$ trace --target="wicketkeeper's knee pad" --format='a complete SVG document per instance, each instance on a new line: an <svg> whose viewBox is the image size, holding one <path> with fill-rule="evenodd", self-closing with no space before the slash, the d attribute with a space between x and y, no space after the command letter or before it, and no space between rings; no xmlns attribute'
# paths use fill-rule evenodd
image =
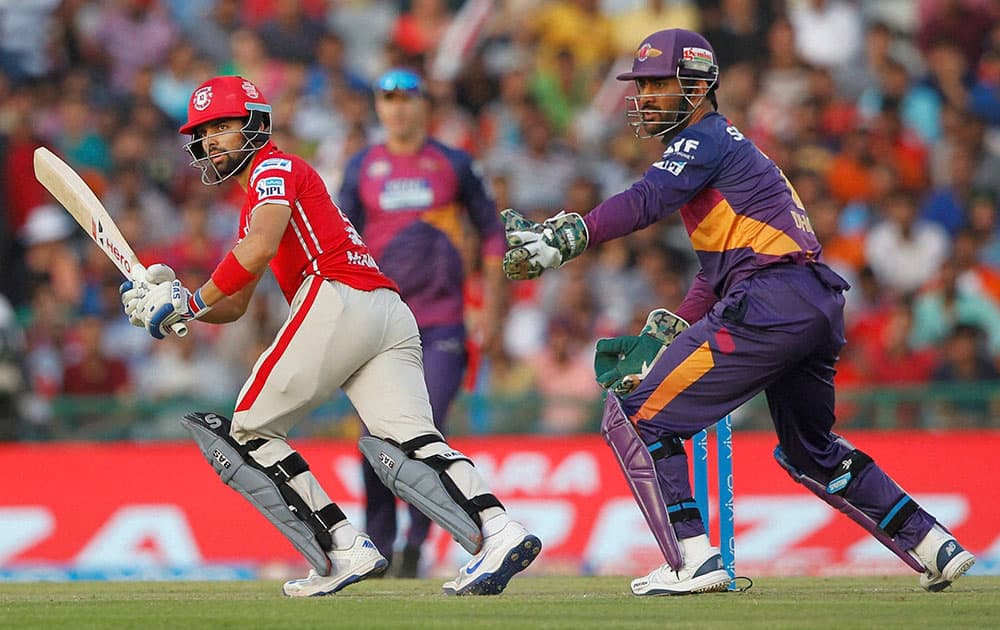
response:
<svg viewBox="0 0 1000 630"><path fill-rule="evenodd" d="M196 412L184 416L182 423L192 436L208 461L223 481L242 495L278 529L323 576L330 573L330 561L326 553L333 547L330 529L333 525L347 519L342 510L333 502L315 512L287 482L310 469L300 454L294 452L270 466L262 466L250 454L267 440L252 440L243 446L230 436L231 419L212 413Z"/></svg>
<svg viewBox="0 0 1000 630"><path fill-rule="evenodd" d="M481 522L480 512L491 507L504 508L499 500L489 492L470 497L465 495L447 470L459 462L471 463L468 457L447 445L439 435L427 434L399 444L374 437L362 437L359 442L359 448L384 484L398 497L415 507L446 530L470 553L477 554L482 544Z"/></svg>

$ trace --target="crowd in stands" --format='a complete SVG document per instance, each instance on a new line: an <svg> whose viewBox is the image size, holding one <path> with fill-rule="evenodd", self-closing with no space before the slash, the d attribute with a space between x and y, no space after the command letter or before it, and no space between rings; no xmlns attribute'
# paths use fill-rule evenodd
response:
<svg viewBox="0 0 1000 630"><path fill-rule="evenodd" d="M0 4L0 440L59 436L61 401L84 397L138 404L183 400L209 401L225 412L255 360L284 319L287 307L274 282L263 282L247 315L234 326L192 325L189 337L156 343L121 314L116 270L33 178L31 152L43 144L63 156L93 187L143 261L169 263L187 286L199 286L233 243L241 195L236 186L206 187L188 164L178 132L193 88L213 74L239 74L256 81L274 108L274 142L311 160L335 196L346 158L377 137L369 85L388 66L413 66L429 77L435 136L478 157L498 203L541 220L561 210L584 212L637 179L663 151L659 142L635 140L608 75L650 31L677 26L701 31L715 47L721 67L720 110L779 165L792 182L824 247L824 260L853 283L848 296L848 341L836 377L841 388L998 381L1000 344L1000 4L984 0L496 0L467 48L438 50L468 0L29 0ZM495 404L458 406L477 430L575 431L592 430L602 394L591 373L595 338L637 331L652 307L677 307L698 265L678 219L590 250L577 262L532 283L512 283L503 351L474 360L467 391ZM1000 423L981 397L938 415L982 426ZM476 317L478 261L469 255L469 313ZM71 435L83 437L103 420L98 410ZM306 425L313 434L332 434L330 421Z"/></svg>

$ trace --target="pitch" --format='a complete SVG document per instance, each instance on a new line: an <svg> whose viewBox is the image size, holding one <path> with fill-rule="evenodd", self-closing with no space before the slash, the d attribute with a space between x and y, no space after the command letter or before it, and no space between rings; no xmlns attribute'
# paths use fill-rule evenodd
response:
<svg viewBox="0 0 1000 630"><path fill-rule="evenodd" d="M949 591L937 594L922 592L913 576L848 578L760 578L749 592L677 597L637 598L628 593L627 577L524 577L513 581L504 595L486 598L451 598L440 594L440 580L372 580L357 584L335 596L302 600L281 598L279 581L227 582L101 582L0 584L0 627L16 629L43 628L333 628L419 628L477 630L488 628L836 628L993 627L1000 615L1000 576L965 576Z"/></svg>

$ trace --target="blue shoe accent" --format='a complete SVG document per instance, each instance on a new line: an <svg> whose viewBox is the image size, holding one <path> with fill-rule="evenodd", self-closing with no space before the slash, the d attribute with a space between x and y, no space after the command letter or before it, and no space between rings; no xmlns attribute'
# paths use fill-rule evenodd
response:
<svg viewBox="0 0 1000 630"><path fill-rule="evenodd" d="M704 562L697 570L691 578L696 578L711 572L719 570L724 570L724 566L721 555L717 554Z"/></svg>
<svg viewBox="0 0 1000 630"><path fill-rule="evenodd" d="M317 597L330 595L338 592L349 585L356 583L380 573L386 569L388 565L388 561L384 558L377 562L371 570L363 574L357 574L349 576L330 590L327 591L314 593L309 597Z"/></svg>
<svg viewBox="0 0 1000 630"><path fill-rule="evenodd" d="M943 573L947 565L955 555L965 550L963 548L956 540L952 539L941 546L938 552L936 560L936 565L938 572Z"/></svg>
<svg viewBox="0 0 1000 630"><path fill-rule="evenodd" d="M459 595L496 595L502 593L513 576L528 567L538 555L542 546L540 539L533 535L527 535L519 544L508 551L499 568L491 574L487 572L454 594Z"/></svg>

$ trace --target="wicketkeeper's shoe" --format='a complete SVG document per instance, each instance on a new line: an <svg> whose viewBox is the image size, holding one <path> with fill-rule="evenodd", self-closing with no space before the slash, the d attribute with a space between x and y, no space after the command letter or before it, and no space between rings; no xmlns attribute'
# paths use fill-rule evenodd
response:
<svg viewBox="0 0 1000 630"><path fill-rule="evenodd" d="M675 572L666 562L645 577L635 579L631 583L631 590L635 596L681 595L699 593L724 591L728 589L731 579L723 564L719 549L709 548L700 557L687 560L681 570Z"/></svg>
<svg viewBox="0 0 1000 630"><path fill-rule="evenodd" d="M927 591L936 592L943 590L950 586L952 582L967 572L975 563L975 556L963 548L952 535L936 525L915 548L914 552L927 569L919 578L920 585Z"/></svg>
<svg viewBox="0 0 1000 630"><path fill-rule="evenodd" d="M540 552L542 545L540 540L515 521L510 521L499 531L485 538L482 549L460 570L457 578L442 585L444 593L450 595L493 595L500 594L514 575L528 567Z"/></svg>
<svg viewBox="0 0 1000 630"><path fill-rule="evenodd" d="M388 567L388 561L383 557L369 537L360 533L349 548L334 549L327 553L331 561L331 573L327 576L320 575L312 568L306 578L288 581L283 586L283 594L290 597L305 597L329 595L335 593L347 586L383 572Z"/></svg>

